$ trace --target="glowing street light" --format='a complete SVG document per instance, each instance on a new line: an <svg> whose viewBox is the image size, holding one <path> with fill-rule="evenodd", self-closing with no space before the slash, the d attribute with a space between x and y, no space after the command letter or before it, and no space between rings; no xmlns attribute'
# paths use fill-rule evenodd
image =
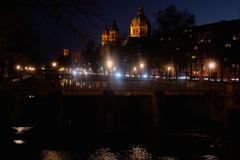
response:
<svg viewBox="0 0 240 160"><path fill-rule="evenodd" d="M113 65L113 64L112 60L107 60L106 66L107 64L108 69L111 69Z"/></svg>
<svg viewBox="0 0 240 160"><path fill-rule="evenodd" d="M137 69L134 65L133 71L136 72L137 70Z"/></svg>
<svg viewBox="0 0 240 160"><path fill-rule="evenodd" d="M52 62L52 67L55 67L53 68L57 67L57 62Z"/></svg>
<svg viewBox="0 0 240 160"><path fill-rule="evenodd" d="M209 73L209 82L211 78L212 70L214 70L216 67L216 63L213 61L212 61L208 63Z"/></svg>
<svg viewBox="0 0 240 160"><path fill-rule="evenodd" d="M208 66L210 70L211 70L215 69L216 65L216 63L214 62L209 62Z"/></svg>
<svg viewBox="0 0 240 160"><path fill-rule="evenodd" d="M108 73L110 76L111 72L113 65L113 61L110 59L109 58L106 62L106 66L108 70Z"/></svg>
<svg viewBox="0 0 240 160"><path fill-rule="evenodd" d="M167 68L168 72L169 71L173 68L169 66Z"/></svg>
<svg viewBox="0 0 240 160"><path fill-rule="evenodd" d="M140 63L140 67L142 70L145 66L145 64L144 63Z"/></svg>
<svg viewBox="0 0 240 160"><path fill-rule="evenodd" d="M20 70L21 68L20 64L19 66L18 64L16 67L16 70Z"/></svg>
<svg viewBox="0 0 240 160"><path fill-rule="evenodd" d="M168 78L170 79L170 72L172 72L173 67L172 66L167 66L167 71L168 71ZM172 74L172 73L171 74Z"/></svg>

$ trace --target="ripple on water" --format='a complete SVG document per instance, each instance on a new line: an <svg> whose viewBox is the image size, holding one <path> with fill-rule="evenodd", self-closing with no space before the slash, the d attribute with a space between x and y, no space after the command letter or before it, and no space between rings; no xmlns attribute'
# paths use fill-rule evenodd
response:
<svg viewBox="0 0 240 160"><path fill-rule="evenodd" d="M152 160L152 156L145 147L139 146L131 146L133 147L129 147L131 148L127 150L125 159L128 160Z"/></svg>
<svg viewBox="0 0 240 160"><path fill-rule="evenodd" d="M49 150L46 150L42 151L42 160L77 160L78 158L77 154L71 153L72 152L59 151Z"/></svg>
<svg viewBox="0 0 240 160"><path fill-rule="evenodd" d="M199 159L204 160L219 160L217 156L211 155L204 155L199 157L201 158Z"/></svg>
<svg viewBox="0 0 240 160"><path fill-rule="evenodd" d="M102 148L95 151L96 152L91 153L88 159L89 160L117 160L117 154L113 153L109 148Z"/></svg>
<svg viewBox="0 0 240 160"><path fill-rule="evenodd" d="M159 157L158 160L179 160L179 159L173 156L161 156L163 157Z"/></svg>

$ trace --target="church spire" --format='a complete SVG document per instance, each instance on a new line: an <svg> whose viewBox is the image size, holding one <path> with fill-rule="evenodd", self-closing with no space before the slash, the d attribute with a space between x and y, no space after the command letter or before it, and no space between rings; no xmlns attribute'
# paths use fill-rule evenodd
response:
<svg viewBox="0 0 240 160"><path fill-rule="evenodd" d="M144 15L144 10L142 5L139 5L137 13L137 16L141 16Z"/></svg>

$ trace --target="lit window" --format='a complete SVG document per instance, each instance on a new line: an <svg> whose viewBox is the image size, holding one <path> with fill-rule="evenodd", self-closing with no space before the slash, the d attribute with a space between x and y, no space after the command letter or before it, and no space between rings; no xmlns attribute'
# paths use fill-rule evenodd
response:
<svg viewBox="0 0 240 160"><path fill-rule="evenodd" d="M225 45L226 48L231 48L231 44L227 43Z"/></svg>

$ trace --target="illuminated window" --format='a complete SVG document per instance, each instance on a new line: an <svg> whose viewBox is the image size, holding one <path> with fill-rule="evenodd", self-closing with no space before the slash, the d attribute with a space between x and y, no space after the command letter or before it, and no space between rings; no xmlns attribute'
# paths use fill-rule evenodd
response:
<svg viewBox="0 0 240 160"><path fill-rule="evenodd" d="M231 44L227 43L224 45L226 48L231 48Z"/></svg>

